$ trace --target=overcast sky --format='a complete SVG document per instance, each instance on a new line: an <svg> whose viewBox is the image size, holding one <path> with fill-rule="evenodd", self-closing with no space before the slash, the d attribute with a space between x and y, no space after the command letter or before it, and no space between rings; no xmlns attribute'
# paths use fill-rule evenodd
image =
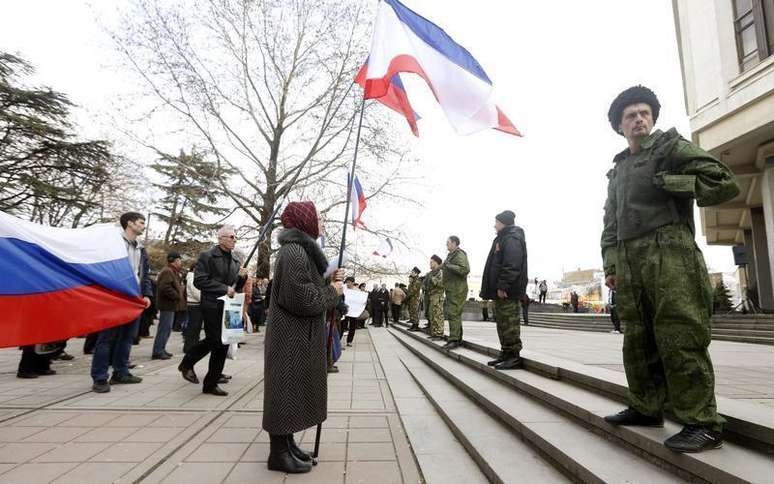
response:
<svg viewBox="0 0 774 484"><path fill-rule="evenodd" d="M539 2L490 0L404 0L405 4L441 26L476 57L494 83L498 104L525 136L518 138L494 131L461 137L454 134L423 82L403 77L415 109L420 115L420 139L414 139L400 115L390 117L406 135L394 141L408 146L419 160L416 175L425 179L417 190L424 207L369 206L363 218L369 227L378 227L383 220L404 225L418 250L396 252L399 263L425 268L430 254L445 255L445 237L458 234L471 260L473 274L481 272L492 239L495 214L506 209L513 210L526 233L529 255L530 277L560 279L562 270L600 268L599 241L607 173L614 155L626 147L625 140L610 129L606 115L610 102L621 90L642 82L657 93L663 106L657 128L675 128L690 138L670 0L616 0ZM116 55L95 20L95 12L109 20L119 1L89 2L81 0L27 0L5 3L0 18L0 49L21 54L38 68L38 80L66 93L82 107L77 118L92 135L112 137L109 129L94 122L129 76L106 67ZM708 247L701 232L697 238L711 270L733 270L730 247ZM376 246L378 242L364 234L358 244Z"/></svg>

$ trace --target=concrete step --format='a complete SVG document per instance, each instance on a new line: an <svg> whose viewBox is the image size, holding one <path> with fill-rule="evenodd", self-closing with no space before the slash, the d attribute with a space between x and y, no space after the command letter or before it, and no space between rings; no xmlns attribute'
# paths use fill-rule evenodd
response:
<svg viewBox="0 0 774 484"><path fill-rule="evenodd" d="M456 412L459 417L446 420L456 427L464 426L475 435L495 432L522 439L554 461L571 479L582 482L621 482L664 483L685 482L678 477L628 451L622 446L591 431L575 420L518 392L508 386L450 358L427 355L421 344L406 336L395 336L431 368L409 368L416 381L435 402L439 412ZM515 465L502 463L510 482L545 482L523 474L519 458ZM488 419L496 418L499 429L485 428L476 423L480 416L473 417L471 406L488 411ZM487 452L487 448L472 446L471 453ZM460 440L471 438L460 429ZM480 444L489 445L490 436ZM460 394L468 397L461 403Z"/></svg>
<svg viewBox="0 0 774 484"><path fill-rule="evenodd" d="M631 427L613 427L603 421L604 415L620 409L621 405L618 400L594 388L583 388L558 379L546 378L543 371L535 372L537 366L549 366L551 363L530 361L527 365L528 370L498 371L487 366L486 362L489 358L486 354L466 347L450 353L442 350L439 344L428 340L423 334L406 332L403 328L394 328L412 339L414 351L423 354L426 361L438 362L456 359L461 364L525 394L554 409L559 410L612 439L616 439L630 446L650 459L655 459L679 474L678 469L690 473L690 478L713 482L761 482L770 478L774 483L774 459L764 453L727 441L723 449L693 455L675 454L664 447L662 441L679 430L679 426L669 421L664 429L647 429ZM424 345L425 351L416 350L419 344ZM771 412L768 408L767 417L771 420ZM577 365L576 372L585 365ZM742 427L737 421L737 430ZM594 379L586 375L586 379Z"/></svg>
<svg viewBox="0 0 774 484"><path fill-rule="evenodd" d="M486 484L491 481L481 470L478 464L454 435L407 370L406 365L416 365L425 366L418 358L411 353L387 331L369 331L369 333L392 394L402 424L422 473L423 482L427 484L447 484L451 482L463 482L467 484Z"/></svg>
<svg viewBox="0 0 774 484"><path fill-rule="evenodd" d="M508 430L501 422L487 413L461 391L447 382L412 353L409 358L401 357L407 370L451 431L473 459L490 482L499 483L537 482L571 482L571 480L554 467L553 463L545 458L516 435Z"/></svg>

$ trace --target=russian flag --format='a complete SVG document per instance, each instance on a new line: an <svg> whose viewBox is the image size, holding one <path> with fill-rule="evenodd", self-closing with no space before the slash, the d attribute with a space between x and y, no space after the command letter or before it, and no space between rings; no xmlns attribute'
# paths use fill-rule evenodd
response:
<svg viewBox="0 0 774 484"><path fill-rule="evenodd" d="M443 109L448 120L459 134L469 134L485 129L492 128L518 136L522 135L491 99L493 90L492 82L478 62L465 48L458 44L439 27L408 8L397 0L382 0L378 8L371 49L363 82L366 99L381 99L390 95L394 88L393 78L399 73L405 72L417 74L425 80Z"/></svg>
<svg viewBox="0 0 774 484"><path fill-rule="evenodd" d="M351 190L350 209L350 220L354 228L360 227L363 228L367 228L361 219L362 215L366 208L367 202L361 185L356 175L354 178L354 183ZM350 178L348 175L348 181Z"/></svg>
<svg viewBox="0 0 774 484"><path fill-rule="evenodd" d="M415 136L419 136L417 121L419 117L410 104L405 89L398 73L391 78L385 95L375 99L382 104L404 116L407 120L412 131ZM366 85L366 77L368 69L368 61L362 66L355 79L355 82L365 89Z"/></svg>
<svg viewBox="0 0 774 484"><path fill-rule="evenodd" d="M131 321L137 318L144 308L137 279L130 264L125 243L119 229L113 225L102 224L80 229L70 229L49 227L22 220L0 212L0 313L2 317L0 325L0 347L18 346L56 341L97 331Z"/></svg>

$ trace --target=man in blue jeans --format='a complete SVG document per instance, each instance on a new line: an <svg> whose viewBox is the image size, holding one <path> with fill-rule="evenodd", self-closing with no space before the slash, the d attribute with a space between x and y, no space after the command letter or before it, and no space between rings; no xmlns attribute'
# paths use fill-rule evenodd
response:
<svg viewBox="0 0 774 484"><path fill-rule="evenodd" d="M139 328L139 318L131 322L101 331L98 335L91 366L91 375L94 382L92 389L98 393L106 393L110 391L110 384L125 384L140 383L142 379L133 375L129 371L129 357L133 340ZM152 287L149 269L148 256L141 242L138 238L145 231L145 218L142 214L135 212L127 212L120 216L123 237L127 248L128 258L141 289L146 308L150 305L150 298L152 294ZM113 366L113 374L108 383L108 372L111 365Z"/></svg>

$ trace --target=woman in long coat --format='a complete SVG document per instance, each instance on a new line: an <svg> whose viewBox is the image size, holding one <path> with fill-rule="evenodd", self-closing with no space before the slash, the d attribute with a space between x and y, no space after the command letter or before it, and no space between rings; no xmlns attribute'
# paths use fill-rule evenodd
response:
<svg viewBox="0 0 774 484"><path fill-rule="evenodd" d="M316 208L312 202L291 202L280 217L284 229L277 238L281 246L275 265L270 302L271 324L267 326L265 341L264 398L263 427L271 436L271 447L268 463L268 469L291 473L308 472L311 468L311 456L297 447L293 439L294 433L317 425L327 419L327 390L325 313L336 306L342 293L343 270L336 271L328 284L323 276L329 264L316 241L320 229Z"/></svg>

